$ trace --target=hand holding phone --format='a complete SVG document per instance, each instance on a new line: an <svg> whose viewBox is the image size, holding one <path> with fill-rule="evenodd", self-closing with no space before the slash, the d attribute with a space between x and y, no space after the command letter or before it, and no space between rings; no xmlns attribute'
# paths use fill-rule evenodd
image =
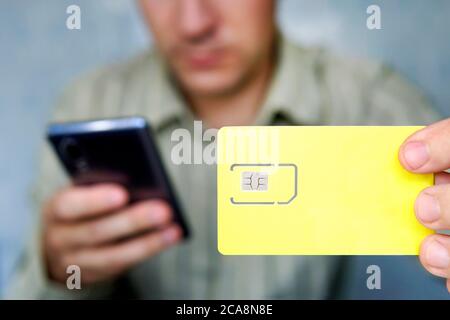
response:
<svg viewBox="0 0 450 320"><path fill-rule="evenodd" d="M63 282L67 278L66 269L68 265L77 265L83 270L82 279L84 283L95 283L118 275L133 265L154 255L177 242L188 235L188 230L177 201L161 162L147 124L141 117L127 118L53 124L49 126L48 137L66 170L72 178L74 185L57 193L44 207L45 217L44 247L49 275L55 280Z"/></svg>
<svg viewBox="0 0 450 320"><path fill-rule="evenodd" d="M128 205L129 194L122 186L114 184L99 184L90 186L72 186L60 191L46 203L44 210L45 219L44 223L43 242L47 273L51 279L64 284L67 278L67 267L73 265L80 266L83 284L92 284L116 277L134 265L155 255L180 241L182 237L182 231L178 225L173 222L173 213L168 203L162 200L150 200Z"/></svg>

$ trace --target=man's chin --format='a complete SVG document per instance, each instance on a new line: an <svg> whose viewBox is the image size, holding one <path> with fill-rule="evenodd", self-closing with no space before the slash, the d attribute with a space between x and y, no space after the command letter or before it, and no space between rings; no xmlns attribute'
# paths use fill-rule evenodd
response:
<svg viewBox="0 0 450 320"><path fill-rule="evenodd" d="M229 79L218 79L214 77L207 77L200 79L184 79L181 83L183 91L189 95L199 98L210 98L226 96L232 94L236 91L236 89L238 81L234 81Z"/></svg>

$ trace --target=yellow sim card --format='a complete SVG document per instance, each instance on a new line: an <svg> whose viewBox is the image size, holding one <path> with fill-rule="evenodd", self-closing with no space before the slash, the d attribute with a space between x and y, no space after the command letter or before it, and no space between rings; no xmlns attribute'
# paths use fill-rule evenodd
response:
<svg viewBox="0 0 450 320"><path fill-rule="evenodd" d="M231 255L418 255L421 240L432 232L424 227L416 220L413 207L415 199L421 190L434 183L433 174L413 174L403 169L398 159L398 149L406 138L421 127L344 126L336 127L293 127L225 127L219 130L217 151L218 195L218 249L222 254Z"/></svg>

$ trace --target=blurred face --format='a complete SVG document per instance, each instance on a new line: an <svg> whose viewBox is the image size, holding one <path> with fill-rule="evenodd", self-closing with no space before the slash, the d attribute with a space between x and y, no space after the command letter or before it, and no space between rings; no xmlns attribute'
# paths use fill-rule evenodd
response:
<svg viewBox="0 0 450 320"><path fill-rule="evenodd" d="M185 91L191 95L210 96L225 95L237 90L245 84L271 56L275 32L274 13L275 0L140 0L144 15L151 29L157 46L165 57L177 79Z"/></svg>

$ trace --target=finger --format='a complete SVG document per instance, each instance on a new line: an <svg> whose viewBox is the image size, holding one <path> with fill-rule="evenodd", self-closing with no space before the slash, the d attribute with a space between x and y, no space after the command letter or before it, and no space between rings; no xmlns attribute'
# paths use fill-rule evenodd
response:
<svg viewBox="0 0 450 320"><path fill-rule="evenodd" d="M59 247L63 246L66 248L77 248L85 246L91 246L104 244L115 240L119 240L149 230L162 227L171 221L172 216L170 207L163 201L157 200L150 200L132 206L122 211L93 220L83 222L73 225L62 224L57 227L54 232L54 242L60 242Z"/></svg>
<svg viewBox="0 0 450 320"><path fill-rule="evenodd" d="M106 277L119 274L134 265L156 254L178 242L181 238L182 232L179 226L172 224L162 230L152 232L124 242L106 247L85 249L66 258L64 265L76 264L83 270L102 273Z"/></svg>
<svg viewBox="0 0 450 320"><path fill-rule="evenodd" d="M400 148L399 155L399 160L406 169L412 172L419 173L433 173L443 171L450 168L450 119L446 119L429 126L415 133L408 138Z"/></svg>
<svg viewBox="0 0 450 320"><path fill-rule="evenodd" d="M450 229L450 185L446 184L442 184L426 188L420 193L415 202L415 214L419 221L425 226L431 229L437 230Z"/></svg>
<svg viewBox="0 0 450 320"><path fill-rule="evenodd" d="M71 187L64 190L57 194L50 204L50 214L55 218L64 221L73 221L92 217L113 210L117 209L125 205L128 200L128 195L124 188L117 185L109 184L104 184L102 185L75 187Z"/></svg>
<svg viewBox="0 0 450 320"><path fill-rule="evenodd" d="M435 185L448 184L450 184L450 174L445 172L441 172L436 174L435 175Z"/></svg>
<svg viewBox="0 0 450 320"><path fill-rule="evenodd" d="M427 237L422 243L420 250L420 260L423 266L431 273L437 276L446 278L450 278L450 236L442 235L438 234L434 234Z"/></svg>

